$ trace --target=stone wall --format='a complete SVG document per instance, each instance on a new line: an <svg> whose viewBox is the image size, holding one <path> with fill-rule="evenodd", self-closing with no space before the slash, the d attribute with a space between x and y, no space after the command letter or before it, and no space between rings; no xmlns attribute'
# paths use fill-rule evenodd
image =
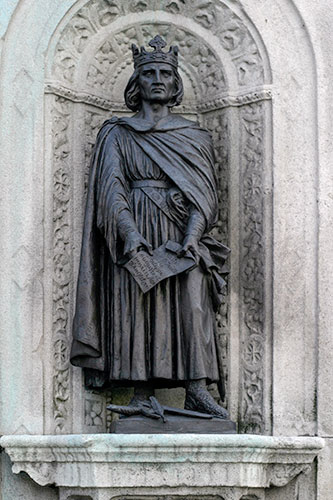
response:
<svg viewBox="0 0 333 500"><path fill-rule="evenodd" d="M100 394L84 390L81 370L70 367L68 359L85 190L90 153L98 128L107 115L127 113L122 101L122 90L131 70L130 43L143 44L157 32L180 47L180 69L185 85L186 99L177 111L205 125L213 134L219 177L219 222L215 235L231 247L229 291L217 319L227 383L227 402L231 417L239 423L239 432L289 436L325 436L327 446L318 463L318 498L328 500L332 485L332 395L331 390L333 346L330 333L332 320L329 279L331 268L332 233L330 212L332 203L330 95L331 59L330 7L328 0L311 5L305 0L278 0L270 2L248 0L174 1L66 0L62 2L27 0L6 3L0 15L1 103L0 141L2 170L2 259L0 393L0 430L2 434L104 433L111 418L105 410L107 401L128 397L127 393ZM178 391L171 398L182 398ZM166 392L160 398L170 398Z"/></svg>

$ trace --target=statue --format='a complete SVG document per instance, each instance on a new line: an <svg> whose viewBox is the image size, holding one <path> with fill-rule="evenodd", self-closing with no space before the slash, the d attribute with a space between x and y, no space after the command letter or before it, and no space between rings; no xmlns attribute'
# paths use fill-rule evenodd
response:
<svg viewBox="0 0 333 500"><path fill-rule="evenodd" d="M216 381L222 394L223 380L217 352L215 313L221 302L224 270L223 266L229 250L208 234L216 222L218 202L212 142L209 133L193 122L171 112L171 108L180 104L183 96L183 85L178 70L178 47L173 47L167 52L162 49L167 44L157 35L149 44L153 50L139 49L133 44L134 71L125 90L126 106L136 113L133 117L120 118L114 117L104 123L98 135L92 160L85 217L74 322L71 364L85 368L86 384L91 387L134 386L134 396L128 408L148 408L147 400L158 406L154 393L155 387L186 387L185 409L227 419L227 411L215 402L205 385Z"/></svg>

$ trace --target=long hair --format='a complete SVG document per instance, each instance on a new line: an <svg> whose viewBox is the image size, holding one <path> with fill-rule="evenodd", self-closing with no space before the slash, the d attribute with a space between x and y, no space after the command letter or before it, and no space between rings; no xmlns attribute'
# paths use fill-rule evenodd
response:
<svg viewBox="0 0 333 500"><path fill-rule="evenodd" d="M135 112L141 110L142 100L140 90L138 82L139 76L139 71L137 68L133 73L128 82L124 92L124 96L126 105L129 109ZM178 105L181 103L184 93L183 82L177 70L173 68L175 79L175 90L173 95L171 99L167 104L168 107L173 107Z"/></svg>

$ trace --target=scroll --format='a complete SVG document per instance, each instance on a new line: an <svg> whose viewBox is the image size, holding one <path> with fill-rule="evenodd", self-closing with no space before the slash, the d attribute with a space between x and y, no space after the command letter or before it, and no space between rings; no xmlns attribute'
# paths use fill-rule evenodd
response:
<svg viewBox="0 0 333 500"><path fill-rule="evenodd" d="M154 250L152 256L144 251L140 251L125 264L124 266L131 274L143 292L145 293L152 289L158 283L167 278L192 269L197 265L194 257L189 251L183 257L178 257L177 253L181 250L182 246L175 242L169 240L164 244Z"/></svg>

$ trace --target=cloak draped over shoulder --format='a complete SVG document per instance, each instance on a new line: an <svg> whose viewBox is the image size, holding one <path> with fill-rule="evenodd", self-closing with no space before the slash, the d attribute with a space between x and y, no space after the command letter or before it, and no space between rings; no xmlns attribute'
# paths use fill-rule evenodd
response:
<svg viewBox="0 0 333 500"><path fill-rule="evenodd" d="M212 144L209 133L195 123L178 116L170 115L156 124L137 118L114 118L105 122L98 135L92 159L85 215L77 290L71 357L72 364L102 372L109 382L144 381L153 379L165 381L168 386L185 380L205 378L209 381L217 381L219 377L215 338L215 311L221 299L223 265L229 250L206 234L217 221L217 192ZM124 221L139 232L155 249L169 239L182 243L189 215L176 209L173 217L165 213L143 189L133 189L133 182L147 179L164 182L170 189L157 187L158 197L168 202L171 189L179 193L189 212L196 211L205 230L200 242L200 265L188 273L166 279L144 295L129 274L121 265L123 245L120 228Z"/></svg>

